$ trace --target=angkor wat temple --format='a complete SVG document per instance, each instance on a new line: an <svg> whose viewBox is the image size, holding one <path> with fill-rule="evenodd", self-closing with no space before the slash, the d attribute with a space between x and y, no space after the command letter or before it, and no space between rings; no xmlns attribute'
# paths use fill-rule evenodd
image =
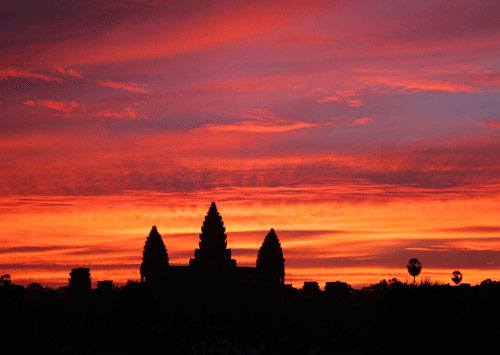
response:
<svg viewBox="0 0 500 355"><path fill-rule="evenodd" d="M190 286L204 284L210 285L216 282L221 283L254 284L270 286L283 285L285 276L283 252L278 238L273 228L267 234L257 255L256 267L242 267L236 265L236 260L231 258L231 249L227 249L227 236L222 218L217 209L216 204L212 202L201 228L199 248L194 251L194 258L189 259L189 265L183 266L177 266L169 265L169 260L167 249L157 228L153 226L145 243L142 262L140 270L142 282L181 285Z"/></svg>

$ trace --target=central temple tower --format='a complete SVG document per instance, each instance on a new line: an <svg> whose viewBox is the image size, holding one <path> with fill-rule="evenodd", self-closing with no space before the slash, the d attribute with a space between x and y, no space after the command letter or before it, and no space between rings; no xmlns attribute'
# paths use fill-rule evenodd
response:
<svg viewBox="0 0 500 355"><path fill-rule="evenodd" d="M227 244L224 224L222 218L217 209L216 204L212 202L201 229L202 233L200 235L199 249L196 249L194 258L190 259L190 266L200 268L207 270L225 270L234 268L236 265L236 261L231 258L231 250L227 248Z"/></svg>

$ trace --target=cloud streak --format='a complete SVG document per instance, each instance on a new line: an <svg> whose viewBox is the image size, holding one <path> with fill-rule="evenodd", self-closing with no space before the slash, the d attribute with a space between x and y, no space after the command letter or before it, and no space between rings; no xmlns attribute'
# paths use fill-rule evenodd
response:
<svg viewBox="0 0 500 355"><path fill-rule="evenodd" d="M326 96L318 99L318 103L344 102L348 104L349 107L360 107L364 105L361 99L357 97L357 94L355 90L346 90L342 91L337 91L335 95L331 96Z"/></svg>
<svg viewBox="0 0 500 355"><path fill-rule="evenodd" d="M373 119L369 117L365 117L363 118L353 119L352 122L348 123L347 124L347 125L352 126L361 126L369 124L373 121Z"/></svg>
<svg viewBox="0 0 500 355"><path fill-rule="evenodd" d="M12 68L0 68L0 80L5 80L9 78L13 78L34 79L38 79L46 81L52 81L61 83L63 80L59 78L45 74L41 74L25 70L16 69Z"/></svg>
<svg viewBox="0 0 500 355"><path fill-rule="evenodd" d="M121 119L132 119L132 120L137 118L137 112L130 107L128 107L122 112L114 112L108 111L98 112L95 116L98 118L102 118Z"/></svg>
<svg viewBox="0 0 500 355"><path fill-rule="evenodd" d="M52 69L56 72L63 75L68 75L77 78L81 79L82 77L82 75L73 69L69 68L67 68L67 69L62 66L56 66Z"/></svg>
<svg viewBox="0 0 500 355"><path fill-rule="evenodd" d="M72 24L65 21L51 22L50 14L45 20L40 20L40 26L55 31L59 25L66 25L63 29L68 38L57 38L48 50L38 47L37 63L64 63L68 65L113 62L170 56L249 39L275 31L284 26L302 21L319 8L316 2L309 2L306 8L299 2L290 3L281 1L259 1L252 4L236 4L225 2L217 6L200 6L199 11L193 11L190 7L180 3L173 7L160 4L154 4L154 16L134 3L123 9L124 15L116 26L110 25L108 29L99 24L94 26L94 31L104 31L107 36L92 36L92 32L83 39L77 34L67 28ZM120 7L121 3L115 2L108 7L98 6L92 8L88 5L83 7L82 12L109 19L108 23L114 24L115 13L108 10ZM82 49L81 45L84 40L92 42L93 50ZM145 12L158 20L149 22L139 17L146 16ZM11 52L9 59L13 61L19 56ZM39 38L42 43L51 39ZM182 21L178 21L178 15L182 13ZM79 21L80 16L73 14ZM84 24L89 26L88 21Z"/></svg>
<svg viewBox="0 0 500 355"><path fill-rule="evenodd" d="M147 91L141 86L143 85L133 82L115 82L108 80L95 80L96 84L100 86L103 86L122 90L139 93L147 93Z"/></svg>
<svg viewBox="0 0 500 355"><path fill-rule="evenodd" d="M500 128L500 123L490 122L482 122L478 124L480 124L480 125L485 127Z"/></svg>
<svg viewBox="0 0 500 355"><path fill-rule="evenodd" d="M67 114L69 114L78 109L85 110L85 105L77 103L76 101L63 101L41 100L36 101L30 100L24 101L24 105L32 107L37 107L35 106L47 108L53 110Z"/></svg>
<svg viewBox="0 0 500 355"><path fill-rule="evenodd" d="M229 124L209 124L204 126L201 130L207 130L213 132L237 132L260 133L274 133L287 132L301 129L326 126L330 125L330 123L313 123L303 122L282 118L271 111L267 109L253 109L240 116L249 120L246 120Z"/></svg>

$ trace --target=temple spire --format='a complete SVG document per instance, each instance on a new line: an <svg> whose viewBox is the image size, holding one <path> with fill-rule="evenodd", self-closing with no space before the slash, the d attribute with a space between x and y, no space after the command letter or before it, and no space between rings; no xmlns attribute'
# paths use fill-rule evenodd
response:
<svg viewBox="0 0 500 355"><path fill-rule="evenodd" d="M155 226L153 226L146 240L143 252L143 257L140 270L142 282L161 277L164 275L169 265L169 260L166 248L160 234Z"/></svg>
<svg viewBox="0 0 500 355"><path fill-rule="evenodd" d="M257 262L257 270L264 279L274 284L284 284L284 277L285 273L284 268L284 260L283 253L279 239L274 230L272 228L265 238L263 243L258 253Z"/></svg>
<svg viewBox="0 0 500 355"><path fill-rule="evenodd" d="M195 258L190 260L190 265L208 267L221 267L230 265L235 266L235 261L231 259L231 250L227 248L227 238L224 225L222 218L217 209L215 202L212 202L210 207L205 217L201 230L199 248L195 250Z"/></svg>

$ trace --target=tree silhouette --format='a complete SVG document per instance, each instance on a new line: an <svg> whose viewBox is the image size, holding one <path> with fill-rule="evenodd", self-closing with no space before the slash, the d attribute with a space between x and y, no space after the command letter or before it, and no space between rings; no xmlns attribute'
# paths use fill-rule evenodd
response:
<svg viewBox="0 0 500 355"><path fill-rule="evenodd" d="M452 280L456 285L457 286L462 281L463 277L462 273L459 271L455 271L451 274L453 275Z"/></svg>
<svg viewBox="0 0 500 355"><path fill-rule="evenodd" d="M31 283L25 288L28 290L35 292L41 292L45 289L43 287L40 283L34 282L32 283Z"/></svg>
<svg viewBox="0 0 500 355"><path fill-rule="evenodd" d="M492 280L488 278L488 279L484 280L479 284L482 286L489 286L493 284L493 281Z"/></svg>
<svg viewBox="0 0 500 355"><path fill-rule="evenodd" d="M274 283L284 284L284 260L283 253L280 242L273 228L267 235L258 253L257 262L257 269L265 278Z"/></svg>
<svg viewBox="0 0 500 355"><path fill-rule="evenodd" d="M155 226L153 226L145 243L143 254L143 258L140 270L141 276L141 282L147 281L149 279L163 276L166 271L169 264L169 260L166 248L160 234Z"/></svg>
<svg viewBox="0 0 500 355"><path fill-rule="evenodd" d="M418 259L414 258L413 258L409 260L407 267L409 273L414 279L413 283L416 284L416 279L414 278L420 274L422 267L421 263Z"/></svg>
<svg viewBox="0 0 500 355"><path fill-rule="evenodd" d="M7 287L11 285L11 279L9 274L5 274L1 276L0 277L0 285L3 287Z"/></svg>

